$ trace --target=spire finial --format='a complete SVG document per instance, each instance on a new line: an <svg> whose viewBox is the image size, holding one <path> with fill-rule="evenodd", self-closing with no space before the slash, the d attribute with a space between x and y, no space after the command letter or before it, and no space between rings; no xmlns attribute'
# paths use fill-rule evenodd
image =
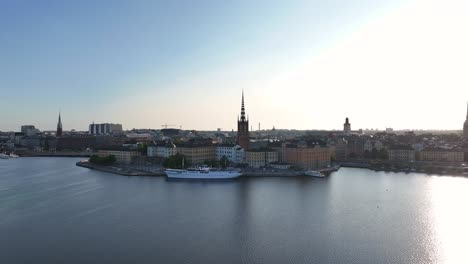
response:
<svg viewBox="0 0 468 264"><path fill-rule="evenodd" d="M59 111L58 123L57 126L58 128L62 128L61 116L61 112Z"/></svg>
<svg viewBox="0 0 468 264"><path fill-rule="evenodd" d="M242 89L242 108L245 108L244 99L244 92Z"/></svg>

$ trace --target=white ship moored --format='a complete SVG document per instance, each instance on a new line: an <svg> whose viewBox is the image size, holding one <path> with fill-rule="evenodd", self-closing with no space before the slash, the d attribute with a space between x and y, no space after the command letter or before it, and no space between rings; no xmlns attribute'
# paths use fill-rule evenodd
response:
<svg viewBox="0 0 468 264"><path fill-rule="evenodd" d="M306 176L318 177L322 178L326 176L325 175L318 171L314 171L311 170L307 171L305 173Z"/></svg>
<svg viewBox="0 0 468 264"><path fill-rule="evenodd" d="M0 159L9 159L10 157L11 156L1 153L0 154Z"/></svg>
<svg viewBox="0 0 468 264"><path fill-rule="evenodd" d="M189 169L166 169L166 174L168 178L189 179L230 179L240 177L242 174L240 170L210 170L210 168L204 167L203 168Z"/></svg>

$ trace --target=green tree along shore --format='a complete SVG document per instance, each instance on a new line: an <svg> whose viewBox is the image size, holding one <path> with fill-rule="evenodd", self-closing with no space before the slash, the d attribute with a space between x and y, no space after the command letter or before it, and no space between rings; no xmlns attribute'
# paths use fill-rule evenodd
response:
<svg viewBox="0 0 468 264"><path fill-rule="evenodd" d="M94 164L107 165L111 165L115 163L116 162L116 158L114 155L110 155L106 157L100 157L96 155L94 155L90 157L89 162Z"/></svg>
<svg viewBox="0 0 468 264"><path fill-rule="evenodd" d="M191 164L185 158L185 156L179 153L176 154L165 159L164 158L163 165L166 168L175 169L179 169L188 168Z"/></svg>
<svg viewBox="0 0 468 264"><path fill-rule="evenodd" d="M203 164L209 167L215 168L219 167L219 163L216 159L213 159L209 160L205 160Z"/></svg>
<svg viewBox="0 0 468 264"><path fill-rule="evenodd" d="M228 158L224 155L223 155L220 160L219 163L220 165L223 169L227 167L228 165L229 167L230 162Z"/></svg>

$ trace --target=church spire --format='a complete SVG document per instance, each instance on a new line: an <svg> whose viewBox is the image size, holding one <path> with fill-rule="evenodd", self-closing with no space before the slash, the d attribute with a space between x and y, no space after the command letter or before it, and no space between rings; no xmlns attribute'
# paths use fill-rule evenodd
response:
<svg viewBox="0 0 468 264"><path fill-rule="evenodd" d="M61 114L59 111L58 124L57 126L60 128L62 128L61 115Z"/></svg>
<svg viewBox="0 0 468 264"><path fill-rule="evenodd" d="M244 121L246 120L245 113L244 95L244 91L242 91L242 96L241 111L241 120Z"/></svg>
<svg viewBox="0 0 468 264"><path fill-rule="evenodd" d="M62 136L63 130L61 119L61 114L59 111L59 114L57 126L56 136Z"/></svg>

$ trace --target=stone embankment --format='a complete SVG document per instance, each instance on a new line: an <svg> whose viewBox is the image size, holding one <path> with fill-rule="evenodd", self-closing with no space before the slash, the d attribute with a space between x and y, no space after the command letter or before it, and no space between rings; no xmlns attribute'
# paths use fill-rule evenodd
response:
<svg viewBox="0 0 468 264"><path fill-rule="evenodd" d="M242 175L242 177L293 177L304 176L304 171L300 171L282 170L274 170L268 169L270 170L252 169L244 169Z"/></svg>
<svg viewBox="0 0 468 264"><path fill-rule="evenodd" d="M89 157L93 154L92 153L86 152L40 152L28 151L16 153L22 157Z"/></svg>
<svg viewBox="0 0 468 264"><path fill-rule="evenodd" d="M129 176L165 176L164 170L159 170L150 172L146 171L142 171L129 168L117 167L120 165L111 165L107 166L94 164L90 163L87 161L80 161L76 163L76 165L82 167L96 170L120 175Z"/></svg>

